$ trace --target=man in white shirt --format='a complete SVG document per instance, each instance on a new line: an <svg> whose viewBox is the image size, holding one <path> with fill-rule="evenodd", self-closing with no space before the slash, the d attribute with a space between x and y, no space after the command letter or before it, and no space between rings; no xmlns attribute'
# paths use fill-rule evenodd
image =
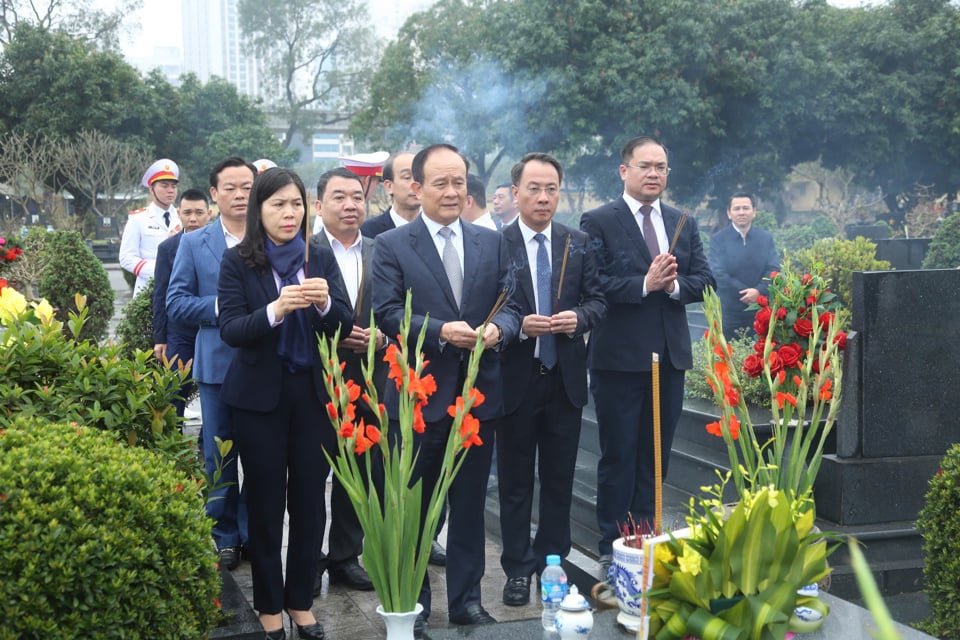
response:
<svg viewBox="0 0 960 640"><path fill-rule="evenodd" d="M119 260L121 267L136 276L134 295L140 292L154 275L158 244L181 230L180 220L173 204L176 199L179 176L179 168L171 159L161 159L154 162L147 170L140 183L150 191L151 201L147 207L131 212L123 231L119 254Z"/></svg>
<svg viewBox="0 0 960 640"><path fill-rule="evenodd" d="M493 230L498 230L497 226L490 213L486 211L486 197L484 184L477 174L468 174L467 185L467 196L465 205L461 215L461 219L466 222Z"/></svg>

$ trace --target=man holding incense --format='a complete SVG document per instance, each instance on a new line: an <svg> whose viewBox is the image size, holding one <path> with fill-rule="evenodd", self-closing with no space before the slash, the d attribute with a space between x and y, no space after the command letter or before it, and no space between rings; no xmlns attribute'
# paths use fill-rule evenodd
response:
<svg viewBox="0 0 960 640"><path fill-rule="evenodd" d="M410 223L378 235L373 264L373 303L378 325L389 336L399 335L407 291L412 291L411 341L426 327L424 355L428 362L423 376L432 374L438 387L423 410L424 432L415 436L419 449L414 478L423 478L423 496L431 495L437 482L453 419L447 412L462 389L470 352L480 338L485 346L475 384L486 400L470 412L480 422L479 435L484 444L470 448L448 494L447 587L449 621L462 626L496 622L481 605L480 581L484 573L485 557L484 506L496 425L503 414L503 388L499 348L515 339L519 330L519 317L508 290L508 262L501 234L460 220L467 195L468 161L452 145L436 144L419 151L412 162L413 189L421 201L421 214ZM384 401L394 431L398 413L399 396L395 386L387 383ZM423 618L429 617L431 604L429 580L425 580L419 599L424 608ZM430 501L423 499L424 512Z"/></svg>
<svg viewBox="0 0 960 640"><path fill-rule="evenodd" d="M619 537L618 523L627 523L630 517L650 529L655 525L656 469L654 451L654 429L652 355L659 354L661 457L662 478L666 476L673 436L682 408L685 369L692 368L692 353L685 304L702 301L705 286L715 286L695 220L660 201L670 172L667 149L655 138L639 137L629 140L621 151L620 176L624 184L623 196L583 215L581 227L597 245L600 276L608 307L607 317L592 330L587 356L599 430L601 459L598 465L597 512L600 532L599 549L601 566L610 564L613 540Z"/></svg>
<svg viewBox="0 0 960 640"><path fill-rule="evenodd" d="M594 252L585 233L552 221L560 199L562 168L557 160L546 153L528 153L512 168L512 195L519 203L519 221L502 229L511 263L516 269L516 291L513 297L520 308L523 323L518 338L505 347L502 365L506 393L504 426L497 434L497 457L503 550L500 561L507 578L502 597L505 605L522 607L530 602L531 574L542 574L547 554L567 555L571 547L570 512L583 406L587 403L586 348L584 337L604 315L607 307L601 294ZM530 534L535 468L539 474L539 516L536 536L531 544Z"/></svg>

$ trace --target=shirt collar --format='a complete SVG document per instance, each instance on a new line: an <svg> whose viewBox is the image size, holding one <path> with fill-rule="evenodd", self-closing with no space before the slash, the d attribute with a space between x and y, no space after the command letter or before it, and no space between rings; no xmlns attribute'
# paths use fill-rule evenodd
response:
<svg viewBox="0 0 960 640"><path fill-rule="evenodd" d="M340 240L336 238L327 230L325 226L321 227L330 245L334 248L339 247L347 251L356 249L359 250L362 243L362 234L358 232L355 241L348 246L344 245Z"/></svg>
<svg viewBox="0 0 960 640"><path fill-rule="evenodd" d="M622 196L629 208L632 214L636 216L642 204L642 203L631 196L625 191ZM662 215L660 207L661 203L659 197L651 205L654 211L658 214Z"/></svg>
<svg viewBox="0 0 960 640"><path fill-rule="evenodd" d="M530 243L534 238L537 233L542 233L546 238L546 244L549 246L551 240L552 222L541 232L535 231L525 224L518 215L516 223L522 235L525 244Z"/></svg>
<svg viewBox="0 0 960 640"><path fill-rule="evenodd" d="M454 232L454 236L458 236L462 237L462 229L460 219L458 218L448 225L443 225L442 225L423 214L422 208L419 214L426 225L432 237L437 235L440 229L446 226L450 228Z"/></svg>

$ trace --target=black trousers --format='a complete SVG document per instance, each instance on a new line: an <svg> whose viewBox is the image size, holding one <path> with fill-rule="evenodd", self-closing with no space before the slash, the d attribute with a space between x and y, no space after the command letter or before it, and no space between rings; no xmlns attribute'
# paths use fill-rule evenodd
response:
<svg viewBox="0 0 960 640"><path fill-rule="evenodd" d="M480 423L480 437L485 444L469 448L465 461L450 487L448 495L446 577L449 615L464 614L468 606L481 604L480 582L485 570L485 539L484 516L486 493L497 421L493 420ZM437 483L453 419L448 417L440 421L426 423L424 434L416 434L415 442L420 448L413 481L423 478L423 504L421 523L425 520L428 500ZM419 599L424 608L423 616L429 616L431 611L431 593L429 579L426 575ZM391 431L399 434L399 425L391 425ZM432 538L435 532L431 531L424 534Z"/></svg>
<svg viewBox="0 0 960 640"><path fill-rule="evenodd" d="M497 454L500 506L500 522L503 545L501 564L508 578L525 577L542 572L547 554L568 555L571 546L570 517L573 482L580 436L581 409L572 405L566 395L560 371L556 368L547 374L535 373L520 409L506 417L497 433ZM539 478L539 522L536 534L531 545L530 532L536 468Z"/></svg>
<svg viewBox="0 0 960 640"><path fill-rule="evenodd" d="M234 416L240 454L243 461L249 518L249 551L251 560L255 609L261 614L278 614L284 609L310 610L320 543L325 524L325 483L329 468L322 447L332 454L336 451L335 432L328 419L324 405L317 397L312 372L285 373L279 407L272 412L262 413L234 409ZM284 508L290 514L285 579L281 557Z"/></svg>
<svg viewBox="0 0 960 640"><path fill-rule="evenodd" d="M655 513L655 469L651 372L628 372L591 370L591 386L596 406L601 454L597 475L597 514L600 533L599 554L611 554L613 541L620 536L616 524L626 524L631 514L637 523L653 524ZM672 442L683 404L684 371L675 369L667 363L660 364L661 447L662 475L666 478Z"/></svg>

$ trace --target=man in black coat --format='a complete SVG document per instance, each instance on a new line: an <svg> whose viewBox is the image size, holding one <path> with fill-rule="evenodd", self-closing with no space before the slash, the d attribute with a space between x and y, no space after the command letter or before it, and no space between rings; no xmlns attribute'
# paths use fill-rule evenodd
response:
<svg viewBox="0 0 960 640"><path fill-rule="evenodd" d="M582 410L587 401L586 353L585 336L605 314L606 307L601 291L594 253L586 234L552 221L559 202L562 168L556 159L544 153L528 153L512 169L512 195L519 203L519 220L502 229L516 285L513 296L520 309L522 324L520 336L505 347L503 359L505 419L497 435L497 455L503 552L500 561L507 577L502 601L511 607L529 604L531 575L542 573L548 553L566 556L571 547L570 514ZM540 489L537 533L531 545L530 533L535 469L539 470Z"/></svg>

